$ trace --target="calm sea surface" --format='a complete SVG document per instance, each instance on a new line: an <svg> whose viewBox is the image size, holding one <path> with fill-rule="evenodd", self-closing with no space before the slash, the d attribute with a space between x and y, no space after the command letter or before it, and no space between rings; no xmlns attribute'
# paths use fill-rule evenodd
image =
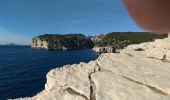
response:
<svg viewBox="0 0 170 100"><path fill-rule="evenodd" d="M46 75L51 69L62 66L68 64L76 64L80 62L89 62L89 61L97 59L99 55L94 52L90 49L83 50L63 51L51 51L43 50L31 49L30 47L26 46L0 46L0 100L4 100L12 98L27 97L29 97L34 95L38 93L45 88L44 87L44 86L46 82Z"/></svg>

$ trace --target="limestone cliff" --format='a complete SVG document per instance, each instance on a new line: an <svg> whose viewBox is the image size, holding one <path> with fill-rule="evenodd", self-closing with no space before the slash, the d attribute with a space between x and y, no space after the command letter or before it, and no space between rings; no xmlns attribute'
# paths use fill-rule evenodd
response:
<svg viewBox="0 0 170 100"><path fill-rule="evenodd" d="M74 34L60 35L44 34L46 35L41 35L36 37L32 39L32 48L50 49L51 50L64 50L79 49L93 48L94 44L91 39L82 34Z"/></svg>
<svg viewBox="0 0 170 100"><path fill-rule="evenodd" d="M101 47L95 46L92 50L98 53L115 53L116 52L116 48L115 48L111 46Z"/></svg>
<svg viewBox="0 0 170 100"><path fill-rule="evenodd" d="M41 92L35 96L30 98L22 98L19 100L170 100L170 74L169 76L170 70L170 38L155 40L155 42L149 42L136 45L131 45L126 48L119 53L113 54L115 53L110 53L102 54L96 61L92 61L88 63L83 63L72 65L67 65L63 67L54 69L50 71L47 75L47 82L45 85L45 89Z"/></svg>

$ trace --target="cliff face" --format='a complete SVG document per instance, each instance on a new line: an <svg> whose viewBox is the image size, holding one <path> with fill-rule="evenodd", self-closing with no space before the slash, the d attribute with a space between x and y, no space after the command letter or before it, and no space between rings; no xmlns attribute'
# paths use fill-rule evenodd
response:
<svg viewBox="0 0 170 100"><path fill-rule="evenodd" d="M112 47L113 46L100 47L95 46L93 49L93 51L94 51L98 53L115 53L116 52L116 48Z"/></svg>
<svg viewBox="0 0 170 100"><path fill-rule="evenodd" d="M155 42L150 42L144 43L137 45L131 45L126 48L119 53L112 53L102 54L96 61L92 61L88 63L83 63L72 65L67 65L61 68L57 68L50 71L47 75L47 82L45 86L45 90L33 97L29 98L22 98L19 100L170 100L170 77L169 72L170 74L170 38L155 40Z"/></svg>
<svg viewBox="0 0 170 100"><path fill-rule="evenodd" d="M105 35L99 35L91 37L91 40L95 43L96 43L100 42L104 40Z"/></svg>
<svg viewBox="0 0 170 100"><path fill-rule="evenodd" d="M38 36L32 39L32 48L40 48L44 49L57 50L64 50L79 49L93 48L94 44L91 40L92 39L87 38L85 35L79 34L75 34L59 35L49 35L45 34L47 35Z"/></svg>
<svg viewBox="0 0 170 100"><path fill-rule="evenodd" d="M32 41L32 48L40 48L49 49L49 47L47 41L39 38L37 37L35 38L33 38Z"/></svg>

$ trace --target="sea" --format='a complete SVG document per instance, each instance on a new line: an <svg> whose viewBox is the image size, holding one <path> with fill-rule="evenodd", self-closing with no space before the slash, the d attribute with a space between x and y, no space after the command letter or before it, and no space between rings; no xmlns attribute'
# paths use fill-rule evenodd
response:
<svg viewBox="0 0 170 100"><path fill-rule="evenodd" d="M50 70L54 68L61 67L64 65L71 64L77 64L81 62L86 62L92 61L97 59L99 55L90 49L79 50L61 51L51 51L40 49L33 49L29 46L0 46L0 100L15 99L15 98L26 97L30 97L35 95L41 91L45 88L46 79L46 75Z"/></svg>

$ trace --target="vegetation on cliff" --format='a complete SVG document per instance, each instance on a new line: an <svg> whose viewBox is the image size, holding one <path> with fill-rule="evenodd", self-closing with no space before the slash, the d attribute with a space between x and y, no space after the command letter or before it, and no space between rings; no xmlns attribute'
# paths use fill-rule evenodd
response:
<svg viewBox="0 0 170 100"><path fill-rule="evenodd" d="M48 41L52 40L50 41L55 41L59 39L65 39L70 38L75 39L73 38L78 39L76 38L81 39L82 39L86 37L84 34L45 34L43 35L37 36L38 38L44 40Z"/></svg>
<svg viewBox="0 0 170 100"><path fill-rule="evenodd" d="M38 48L44 48L57 50L80 49L93 48L94 46L99 47L105 47L109 46L118 49L122 49L126 47L131 44L138 44L144 42L152 41L155 39L159 39L167 37L167 35L154 34L149 32L111 32L113 33L104 34L106 35L102 34L97 36L88 37L83 34L63 34L65 35L57 34L46 34L38 36L34 38L33 39L33 47ZM39 40L36 39L38 38Z"/></svg>
<svg viewBox="0 0 170 100"><path fill-rule="evenodd" d="M91 39L82 34L67 34L63 35L57 34L46 34L38 36L34 38L33 39L34 43L33 46L34 44L36 48L44 48L43 42L45 41L47 46L46 48L51 49L57 50L61 50L65 49L63 50L74 49L78 49L93 48L94 44L91 40ZM39 46L35 45L38 44L37 42L37 38L38 39L42 40L38 42L42 42L40 46L38 45Z"/></svg>
<svg viewBox="0 0 170 100"><path fill-rule="evenodd" d="M113 33L109 33L103 36L99 35L99 38L103 38L101 39L102 41L95 42L95 45L98 46L102 47L107 46L112 46L118 49L122 49L122 48L126 47L131 44L140 44L138 43L153 41L155 39L159 39L167 37L167 35L163 34L162 35L158 34L154 34L149 32L111 32Z"/></svg>

